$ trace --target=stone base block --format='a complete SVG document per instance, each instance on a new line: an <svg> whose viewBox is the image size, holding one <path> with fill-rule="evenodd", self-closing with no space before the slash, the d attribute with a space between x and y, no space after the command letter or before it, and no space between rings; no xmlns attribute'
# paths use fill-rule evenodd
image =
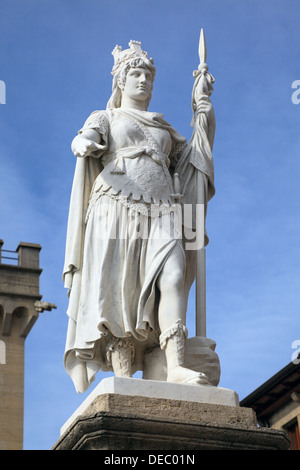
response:
<svg viewBox="0 0 300 470"><path fill-rule="evenodd" d="M218 404L232 406L239 406L239 400L238 395L233 390L207 385L191 385L177 384L164 381L126 378L114 377L110 377L102 380L81 405L61 428L61 435L65 431L78 416L86 412L97 398L105 394L114 394L143 398L158 398L191 402ZM130 408L126 410L130 413Z"/></svg>
<svg viewBox="0 0 300 470"><path fill-rule="evenodd" d="M62 428L60 437L51 450L116 450L120 451L139 450L147 451L160 450L176 451L181 450L272 450L287 449L289 445L289 440L284 432L271 429L257 427L256 416L252 409L239 407L235 404L206 403L200 400L188 400L182 398L183 387L196 389L194 396L203 394L202 388L208 392L207 386L191 386L171 384L166 384L173 388L173 394L172 398L152 396L156 393L149 392L148 396L139 394L148 381L136 379L129 379L111 378L106 380L106 391L102 383L102 391L99 395L98 386ZM110 388L120 389L123 383L122 393L108 392ZM129 393L132 388L136 387L136 394ZM157 382L157 390L160 386L163 382ZM181 394L181 398L173 398L177 394Z"/></svg>

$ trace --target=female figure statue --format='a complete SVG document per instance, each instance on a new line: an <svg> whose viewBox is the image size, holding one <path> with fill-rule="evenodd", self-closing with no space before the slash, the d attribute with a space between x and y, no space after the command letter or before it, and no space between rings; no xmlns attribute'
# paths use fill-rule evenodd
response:
<svg viewBox="0 0 300 470"><path fill-rule="evenodd" d="M165 351L167 364L167 381L197 384L208 383L207 376L184 367L184 348L187 335L186 316L188 293L195 276L195 252L189 252L185 249L183 237L177 236L181 229L181 218L178 223L178 210L185 204L195 203L196 174L200 173L204 205L214 193L212 162L205 160L197 134L189 143L165 121L162 114L147 111L151 97L155 71L153 63L138 41L132 41L124 52L118 45L114 50L113 89L106 110L93 112L72 142L72 149L77 159L70 204L64 272L64 282L69 291L69 321L64 364L78 392L83 392L88 388L98 370L112 370L117 376L130 377L137 370L142 370L145 354L158 345ZM198 112L205 113L209 124L207 138L212 147L214 128L213 109L209 99L201 96L197 103Z"/></svg>

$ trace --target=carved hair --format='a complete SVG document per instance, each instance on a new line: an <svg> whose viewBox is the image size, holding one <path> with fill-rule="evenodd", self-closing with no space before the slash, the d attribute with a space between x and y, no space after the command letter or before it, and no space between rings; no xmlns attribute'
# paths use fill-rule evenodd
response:
<svg viewBox="0 0 300 470"><path fill-rule="evenodd" d="M107 108L117 108L121 106L122 92L120 85L122 88L125 84L128 71L132 68L145 68L150 70L152 74L152 82L154 81L156 70L153 64L152 60L150 60L146 57L136 57L131 59L121 66L114 70L112 88L112 94L107 104ZM147 109L151 100L152 94L151 92L146 103L146 109Z"/></svg>

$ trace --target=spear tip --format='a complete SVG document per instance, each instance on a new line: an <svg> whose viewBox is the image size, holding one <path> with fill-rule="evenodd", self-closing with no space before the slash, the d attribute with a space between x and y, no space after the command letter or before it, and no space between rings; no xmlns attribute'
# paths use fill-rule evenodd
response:
<svg viewBox="0 0 300 470"><path fill-rule="evenodd" d="M202 63L206 63L207 53L207 51L205 37L203 28L202 27L200 32L199 47L199 54L200 64Z"/></svg>

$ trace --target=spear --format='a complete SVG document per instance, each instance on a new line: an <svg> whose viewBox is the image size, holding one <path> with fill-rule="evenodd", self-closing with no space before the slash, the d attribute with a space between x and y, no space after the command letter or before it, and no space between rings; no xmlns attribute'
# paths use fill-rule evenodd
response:
<svg viewBox="0 0 300 470"><path fill-rule="evenodd" d="M207 53L207 49L206 44L204 32L203 28L201 28L200 35L198 52L199 54L200 65L202 64L206 64Z"/></svg>
<svg viewBox="0 0 300 470"><path fill-rule="evenodd" d="M196 284L196 336L206 337L206 255L204 235L205 227L205 206L207 198L205 193L205 189L203 185L202 175L197 169L197 220L197 239L200 234L200 247L197 241L198 248L197 253ZM200 63L197 70L193 73L195 80L192 95L192 106L194 114L195 131L199 139L201 150L210 159L212 160L211 149L208 143L208 123L206 114L202 112L197 114L197 105L202 98L209 98L213 90L212 84L214 81L213 77L208 73L208 67L206 63L207 55L206 43L203 29L201 29L198 50Z"/></svg>

